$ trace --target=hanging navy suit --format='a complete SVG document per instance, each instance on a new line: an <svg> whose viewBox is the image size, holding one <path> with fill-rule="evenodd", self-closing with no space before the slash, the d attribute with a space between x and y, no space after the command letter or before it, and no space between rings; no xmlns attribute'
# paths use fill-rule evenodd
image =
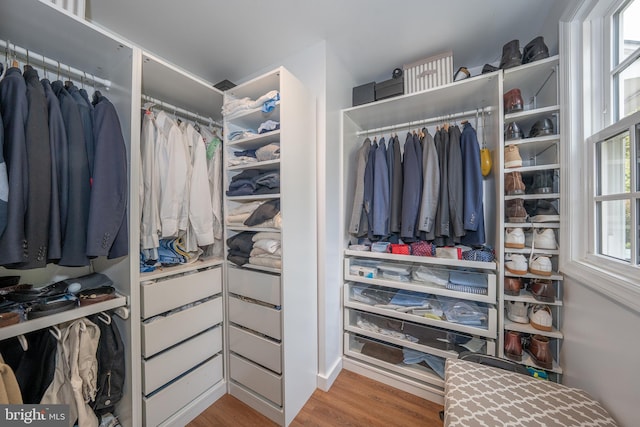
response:
<svg viewBox="0 0 640 427"><path fill-rule="evenodd" d="M66 90L61 81L52 82L52 87L60 102L60 106L65 124L68 142L68 158L69 164L68 175L69 189L68 193L67 226L63 237L62 256L58 264L66 266L84 266L89 264L89 260L86 254L86 240L90 193L90 183L89 168L81 116L76 102Z"/></svg>
<svg viewBox="0 0 640 427"><path fill-rule="evenodd" d="M401 235L402 238L414 238L416 234L416 226L420 205L420 196L422 189L421 158L419 160L418 156L419 141L416 140L418 147L415 145L412 133L407 133L404 147L403 168L403 190L402 202Z"/></svg>
<svg viewBox="0 0 640 427"><path fill-rule="evenodd" d="M25 128L28 112L28 105L26 93L26 84L19 68L12 67L7 70L5 76L0 82L0 99L4 128L4 156L8 173L9 191L8 200L7 225L0 239L0 265L14 264L22 261L26 255L24 227L25 214L27 206L28 182L28 170L25 137Z"/></svg>
<svg viewBox="0 0 640 427"><path fill-rule="evenodd" d="M24 73L27 88L28 114L25 133L28 167L28 188L27 207L25 223L25 231L27 251L26 263L19 266L19 268L41 268L46 267L49 236L49 223L51 192L51 160L49 138L48 115L47 103L43 88L40 82L37 71L27 64Z"/></svg>
<svg viewBox="0 0 640 427"><path fill-rule="evenodd" d="M50 216L48 260L59 260L62 255L62 238L66 229L68 189L68 149L66 129L59 102L52 88L49 80L43 78L41 81L47 101L49 116L49 131L51 155L51 185L51 201Z"/></svg>
<svg viewBox="0 0 640 427"><path fill-rule="evenodd" d="M113 104L105 97L98 94L94 96L94 127L95 155L87 233L87 255L91 257L107 255L111 258L121 257L128 254L127 200L127 188L128 184L126 148L117 114Z"/></svg>
<svg viewBox="0 0 640 427"><path fill-rule="evenodd" d="M78 88L70 81L65 82L65 87L67 91L76 102L79 110L82 121L82 126L83 130L90 176L93 176L94 161L95 155L95 146L93 130L93 118L92 105L83 96Z"/></svg>

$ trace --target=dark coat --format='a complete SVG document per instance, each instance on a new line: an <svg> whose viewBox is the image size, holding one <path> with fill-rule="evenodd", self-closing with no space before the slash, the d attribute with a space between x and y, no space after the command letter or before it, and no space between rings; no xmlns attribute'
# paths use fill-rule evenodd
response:
<svg viewBox="0 0 640 427"><path fill-rule="evenodd" d="M27 205L28 185L28 170L25 137L25 128L28 112L28 105L26 93L26 84L19 68L9 68L0 83L0 99L4 128L4 158L7 166L9 187L7 219L7 226L0 240L0 265L14 264L23 261L27 255L25 246L24 222Z"/></svg>

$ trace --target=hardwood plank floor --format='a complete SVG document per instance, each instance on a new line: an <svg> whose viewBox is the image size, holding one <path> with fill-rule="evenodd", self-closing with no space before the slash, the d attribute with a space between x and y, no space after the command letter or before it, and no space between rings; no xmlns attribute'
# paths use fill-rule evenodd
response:
<svg viewBox="0 0 640 427"><path fill-rule="evenodd" d="M439 416L442 406L346 370L342 370L328 393L317 389L291 424L291 426L332 427L340 426L359 427L413 427L442 426ZM269 427L278 425L227 393L190 423L187 427L204 427L219 426L248 427L252 426Z"/></svg>

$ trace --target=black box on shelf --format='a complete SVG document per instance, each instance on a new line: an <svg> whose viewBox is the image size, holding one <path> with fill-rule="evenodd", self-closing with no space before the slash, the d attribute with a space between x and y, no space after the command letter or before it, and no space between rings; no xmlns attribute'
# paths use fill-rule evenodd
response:
<svg viewBox="0 0 640 427"><path fill-rule="evenodd" d="M404 76L399 78L394 78L375 84L375 100L380 100L404 94Z"/></svg>
<svg viewBox="0 0 640 427"><path fill-rule="evenodd" d="M352 106L356 106L376 101L375 94L376 82L371 82L353 88L352 97Z"/></svg>

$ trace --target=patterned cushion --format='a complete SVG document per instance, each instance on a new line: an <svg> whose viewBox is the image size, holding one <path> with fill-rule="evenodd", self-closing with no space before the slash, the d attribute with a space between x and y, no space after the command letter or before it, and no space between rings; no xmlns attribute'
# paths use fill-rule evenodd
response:
<svg viewBox="0 0 640 427"><path fill-rule="evenodd" d="M560 427L577 426L616 426L616 423L602 406L585 392L581 390L503 370L457 359L447 359L445 371L445 416L444 425L448 427L503 426L556 426Z"/></svg>

